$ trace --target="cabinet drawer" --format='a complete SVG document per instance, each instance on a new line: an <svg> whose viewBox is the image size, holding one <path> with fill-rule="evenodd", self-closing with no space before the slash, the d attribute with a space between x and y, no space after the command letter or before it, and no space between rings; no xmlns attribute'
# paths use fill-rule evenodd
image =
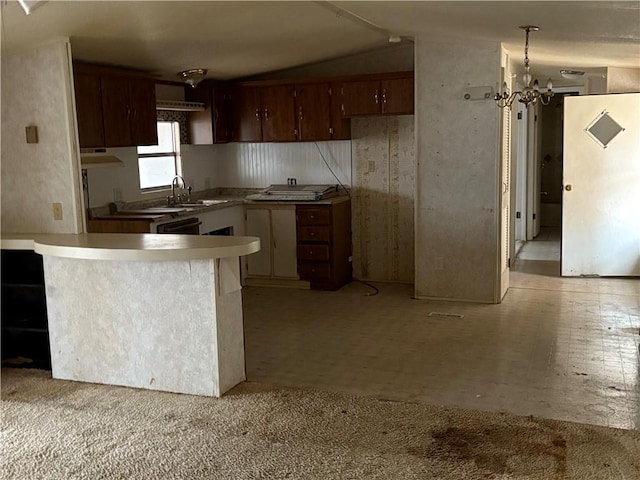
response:
<svg viewBox="0 0 640 480"><path fill-rule="evenodd" d="M297 250L297 258L300 260L307 260L328 261L330 257L329 247L326 245L298 245Z"/></svg>
<svg viewBox="0 0 640 480"><path fill-rule="evenodd" d="M299 206L297 213L297 219L298 225L330 225L331 215L329 209L325 208L300 208Z"/></svg>
<svg viewBox="0 0 640 480"><path fill-rule="evenodd" d="M320 227L306 226L298 227L298 242L329 242L331 237L330 232L331 232L330 227Z"/></svg>
<svg viewBox="0 0 640 480"><path fill-rule="evenodd" d="M326 263L298 263L298 272L301 279L306 280L331 280L331 269L330 264Z"/></svg>

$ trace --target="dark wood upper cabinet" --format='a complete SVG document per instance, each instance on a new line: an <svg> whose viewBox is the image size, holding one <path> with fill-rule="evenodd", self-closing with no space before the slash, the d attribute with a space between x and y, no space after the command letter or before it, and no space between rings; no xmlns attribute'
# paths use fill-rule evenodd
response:
<svg viewBox="0 0 640 480"><path fill-rule="evenodd" d="M340 91L342 98L342 116L347 117L373 115L385 115L414 114L414 106L413 74L394 78L386 78L363 81L347 81L342 83Z"/></svg>
<svg viewBox="0 0 640 480"><path fill-rule="evenodd" d="M157 130L157 121L156 102L155 85L154 81L145 79L137 79L129 81L129 96L131 132L133 145L154 145L158 143Z"/></svg>
<svg viewBox="0 0 640 480"><path fill-rule="evenodd" d="M129 83L126 78L116 77L102 77L102 108L104 117L105 139L106 146L113 147L121 147L134 145L131 133L130 114L131 110L128 101L128 87Z"/></svg>
<svg viewBox="0 0 640 480"><path fill-rule="evenodd" d="M88 73L74 73L74 85L76 101L77 120L80 146L84 148L105 148L104 128L102 106L102 99L101 80L99 75Z"/></svg>
<svg viewBox="0 0 640 480"><path fill-rule="evenodd" d="M382 104L381 114L393 114L397 115L414 113L414 80L412 76L411 78L402 78L385 80L381 80Z"/></svg>
<svg viewBox="0 0 640 480"><path fill-rule="evenodd" d="M230 90L226 85L215 85L207 82L199 84L196 88L185 87L185 101L204 103L204 111L186 112L189 143L203 145L203 144L226 143L231 140L231 128L229 100Z"/></svg>
<svg viewBox="0 0 640 480"><path fill-rule="evenodd" d="M329 83L323 83L319 84L304 84L296 86L296 112L298 124L298 140L305 141L320 141L332 139L331 97L331 87Z"/></svg>
<svg viewBox="0 0 640 480"><path fill-rule="evenodd" d="M295 105L295 87L292 85L284 85L280 86L266 87L261 88L262 114L262 140L266 142L281 142L294 141L297 139L296 122L294 111Z"/></svg>
<svg viewBox="0 0 640 480"><path fill-rule="evenodd" d="M343 83L341 87L342 103L342 115L346 117L381 114L380 103L381 99L380 84L379 80L373 80L369 81L356 81Z"/></svg>
<svg viewBox="0 0 640 480"><path fill-rule="evenodd" d="M232 90L230 103L231 102L233 112L232 119L233 124L232 133L232 137L234 141L243 142L255 142L262 141L262 121L260 95L260 87L244 87L238 86Z"/></svg>
<svg viewBox="0 0 640 480"><path fill-rule="evenodd" d="M120 147L157 144L157 136L155 85L153 80L136 73L130 73L126 70L113 68L74 63L74 83L80 148Z"/></svg>
<svg viewBox="0 0 640 480"><path fill-rule="evenodd" d="M233 90L230 101L233 114L233 140L241 142L283 142L296 140L296 125L294 111L294 85L279 85L281 86L267 87L237 86Z"/></svg>
<svg viewBox="0 0 640 480"><path fill-rule="evenodd" d="M351 124L350 119L342 115L342 107L341 82L333 82L331 85L331 118L332 140L347 140L351 139Z"/></svg>

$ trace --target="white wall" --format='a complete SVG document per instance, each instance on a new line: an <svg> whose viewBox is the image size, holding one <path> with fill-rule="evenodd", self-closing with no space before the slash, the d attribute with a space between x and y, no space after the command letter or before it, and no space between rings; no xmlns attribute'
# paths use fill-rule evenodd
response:
<svg viewBox="0 0 640 480"><path fill-rule="evenodd" d="M70 48L68 41L60 41L27 52L3 58L1 86L2 131L1 158L2 215L1 226L3 233L79 233L82 227L79 180L78 153L76 143L75 115L71 91ZM34 125L38 128L39 143L26 144L25 126ZM53 220L53 203L62 203L63 220Z"/></svg>
<svg viewBox="0 0 640 480"><path fill-rule="evenodd" d="M387 116L355 118L351 120L354 167L354 186L352 193L353 273L356 278L366 280L414 283L414 210L415 158L414 115L406 116Z"/></svg>
<svg viewBox="0 0 640 480"><path fill-rule="evenodd" d="M298 184L337 184L336 180L322 159L322 155L344 186L351 186L351 150L349 141L334 141L330 142L316 142L274 143L234 143L216 146L215 152L222 160L218 174L224 186L243 187L265 187L271 184L285 184L288 177L296 178Z"/></svg>
<svg viewBox="0 0 640 480"><path fill-rule="evenodd" d="M607 72L607 93L621 93L640 92L640 68L626 68L608 67Z"/></svg>
<svg viewBox="0 0 640 480"><path fill-rule="evenodd" d="M452 44L434 43L418 38L416 48L416 136L417 140L416 207L416 274L415 293L418 298L439 298L483 302L497 302L496 286L498 258L498 224L500 207L498 203L499 141L498 122L500 112L493 101L466 101L463 97L466 86L498 86L500 67L500 44Z"/></svg>
<svg viewBox="0 0 640 480"><path fill-rule="evenodd" d="M314 142L286 143L236 143L220 145L199 146L181 145L183 174L188 185L192 186L195 191L219 187L264 188L276 183L284 184L291 177L296 177L299 184L306 183L336 184L336 180L324 163L318 149L319 148L336 175L345 186L351 186L351 150L349 141L338 141L334 142L318 142L317 147ZM114 189L121 190L123 202L129 202L165 198L168 192L141 193L139 187L139 179L136 148L113 148L106 150L121 159L125 164L124 168L102 168L88 170L90 207L102 206L114 201Z"/></svg>

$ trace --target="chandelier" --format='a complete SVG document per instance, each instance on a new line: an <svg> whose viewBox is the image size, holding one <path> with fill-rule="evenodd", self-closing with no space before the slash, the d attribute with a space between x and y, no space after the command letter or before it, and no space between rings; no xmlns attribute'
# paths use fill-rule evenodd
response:
<svg viewBox="0 0 640 480"><path fill-rule="evenodd" d="M511 107L516 98L527 107L536 104L538 100L544 105L548 105L551 97L554 95L551 79L548 80L546 86L548 91L544 92L540 92L538 81L534 80L531 84L532 78L530 70L528 54L529 44L529 31L539 31L539 26L529 25L524 26L519 26L519 28L525 30L526 34L524 65L525 72L522 78L525 86L521 91L515 91L509 94L508 86L504 81L502 93L496 93L494 98L499 108Z"/></svg>

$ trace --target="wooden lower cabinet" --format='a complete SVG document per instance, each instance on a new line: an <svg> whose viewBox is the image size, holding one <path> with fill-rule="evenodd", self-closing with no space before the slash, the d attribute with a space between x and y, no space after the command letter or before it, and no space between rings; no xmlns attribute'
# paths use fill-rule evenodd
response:
<svg viewBox="0 0 640 480"><path fill-rule="evenodd" d="M350 200L345 200L329 204L297 205L296 211L297 225L297 256L298 272L300 279L309 281L312 289L337 290L352 280L351 245L351 213Z"/></svg>
<svg viewBox="0 0 640 480"><path fill-rule="evenodd" d="M88 233L151 233L151 228L152 220L131 219L122 220L116 219L90 219L87 223L87 229Z"/></svg>

